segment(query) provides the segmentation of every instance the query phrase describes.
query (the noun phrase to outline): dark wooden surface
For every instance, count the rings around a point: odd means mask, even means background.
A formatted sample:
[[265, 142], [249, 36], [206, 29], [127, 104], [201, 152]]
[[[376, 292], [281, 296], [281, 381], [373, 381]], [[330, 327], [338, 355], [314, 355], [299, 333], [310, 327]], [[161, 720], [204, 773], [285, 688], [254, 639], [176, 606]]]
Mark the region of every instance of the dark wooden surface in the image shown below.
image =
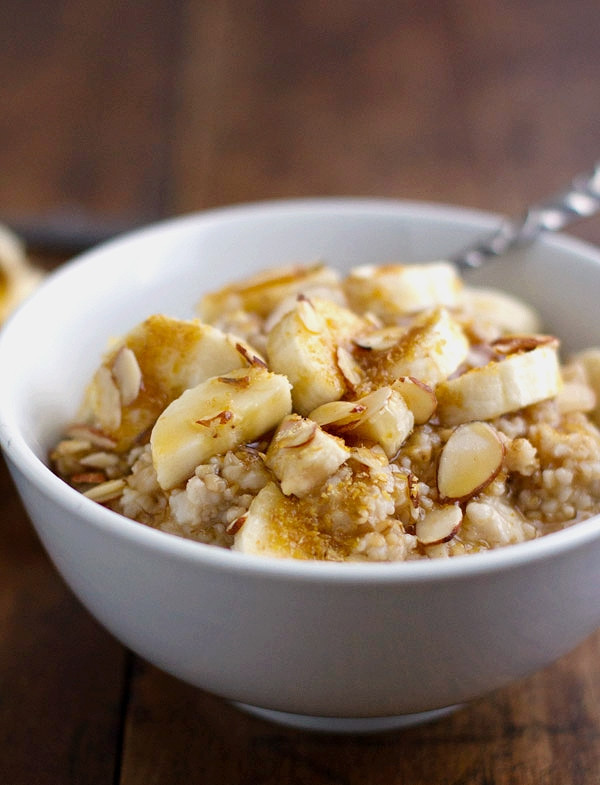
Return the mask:
[[[596, 0], [365, 0], [284, 2], [280, 0], [146, 0], [142, 3], [90, 0], [4, 0], [0, 6], [0, 219], [106, 230], [217, 205], [276, 197], [315, 195], [372, 195], [447, 202], [509, 213], [558, 187], [598, 159], [600, 132], [600, 8]], [[237, 783], [547, 785], [600, 783], [600, 636], [596, 634], [559, 662], [436, 723], [402, 732], [366, 737], [315, 736], [270, 725], [165, 675], [127, 652], [94, 622], [67, 590], [37, 542], [2, 463], [0, 467], [0, 782], [7, 785]], [[573, 233], [600, 243], [600, 221], [578, 226]], [[63, 259], [49, 254], [38, 259], [49, 267]]]

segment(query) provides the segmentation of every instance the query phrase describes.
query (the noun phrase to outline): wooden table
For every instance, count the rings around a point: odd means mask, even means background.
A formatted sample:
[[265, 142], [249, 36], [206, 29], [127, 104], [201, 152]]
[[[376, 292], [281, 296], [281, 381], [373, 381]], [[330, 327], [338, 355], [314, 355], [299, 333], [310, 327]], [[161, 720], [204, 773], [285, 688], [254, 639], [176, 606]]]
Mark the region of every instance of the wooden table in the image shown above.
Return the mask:
[[[600, 79], [600, 9], [596, 0], [403, 0], [288, 1], [276, 0], [147, 0], [138, 4], [84, 0], [4, 0], [0, 8], [0, 217], [24, 226], [101, 233], [170, 215], [240, 201], [307, 195], [372, 195], [445, 202], [511, 212], [591, 166], [598, 155]], [[8, 785], [238, 783], [539, 785], [600, 783], [600, 635], [595, 635], [553, 666], [433, 724], [396, 733], [361, 737], [321, 736], [283, 729], [243, 714], [217, 698], [174, 680], [128, 652], [95, 623], [65, 587], [38, 543], [2, 464], [0, 471], [0, 782]], [[598, 219], [575, 230], [581, 237], [600, 243]], [[52, 254], [37, 255], [48, 268], [64, 259], [65, 247]]]

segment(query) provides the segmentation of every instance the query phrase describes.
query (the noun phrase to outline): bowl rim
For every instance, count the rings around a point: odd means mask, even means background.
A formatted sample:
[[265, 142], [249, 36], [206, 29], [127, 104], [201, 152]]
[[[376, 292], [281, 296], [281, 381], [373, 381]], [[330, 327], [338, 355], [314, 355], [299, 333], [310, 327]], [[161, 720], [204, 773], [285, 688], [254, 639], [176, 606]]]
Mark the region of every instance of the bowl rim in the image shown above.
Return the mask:
[[[66, 511], [83, 519], [97, 529], [143, 549], [158, 551], [201, 567], [232, 570], [241, 575], [299, 581], [370, 585], [394, 583], [399, 584], [462, 580], [474, 576], [516, 569], [526, 564], [560, 557], [600, 539], [600, 521], [598, 515], [537, 539], [477, 553], [441, 559], [388, 562], [333, 562], [276, 558], [246, 554], [202, 543], [155, 529], [125, 517], [86, 498], [58, 477], [34, 452], [6, 413], [2, 402], [11, 400], [6, 390], [0, 386], [0, 445], [7, 459], [42, 493]], [[156, 234], [175, 233], [189, 225], [216, 223], [247, 216], [307, 214], [324, 212], [388, 214], [406, 217], [414, 216], [477, 224], [477, 231], [485, 231], [496, 226], [500, 216], [490, 212], [453, 205], [375, 197], [311, 197], [296, 199], [281, 199], [237, 204], [198, 211], [154, 222], [108, 240], [68, 261], [47, 276], [38, 288], [11, 315], [0, 331], [0, 362], [4, 347], [18, 331], [18, 324], [34, 306], [38, 295], [80, 266], [95, 264], [97, 259]], [[562, 249], [569, 253], [582, 255], [600, 265], [600, 250], [590, 243], [559, 233], [539, 237], [538, 244]]]

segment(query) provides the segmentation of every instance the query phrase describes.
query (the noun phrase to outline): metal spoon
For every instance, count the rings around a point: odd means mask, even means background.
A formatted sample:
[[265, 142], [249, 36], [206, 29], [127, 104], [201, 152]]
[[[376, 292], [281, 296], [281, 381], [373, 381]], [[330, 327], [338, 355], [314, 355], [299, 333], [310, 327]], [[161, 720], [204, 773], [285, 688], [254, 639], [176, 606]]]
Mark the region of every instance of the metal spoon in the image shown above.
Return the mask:
[[572, 182], [569, 188], [529, 207], [521, 217], [505, 219], [492, 234], [478, 240], [450, 258], [457, 267], [464, 270], [477, 269], [490, 260], [503, 254], [512, 249], [530, 244], [544, 231], [559, 231], [579, 219], [591, 216], [600, 210], [600, 161], [592, 172], [577, 176]]

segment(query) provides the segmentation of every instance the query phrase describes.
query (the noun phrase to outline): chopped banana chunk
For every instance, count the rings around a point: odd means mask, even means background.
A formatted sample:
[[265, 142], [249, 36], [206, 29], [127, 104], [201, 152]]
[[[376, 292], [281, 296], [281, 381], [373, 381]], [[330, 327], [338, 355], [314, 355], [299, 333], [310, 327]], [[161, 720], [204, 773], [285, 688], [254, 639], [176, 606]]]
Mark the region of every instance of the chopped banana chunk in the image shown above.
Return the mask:
[[511, 354], [498, 361], [492, 361], [485, 366], [474, 368], [455, 378], [442, 382], [437, 386], [438, 412], [441, 422], [447, 425], [456, 425], [473, 420], [489, 420], [553, 397], [560, 391], [562, 383], [556, 342], [525, 351]]
[[322, 558], [333, 555], [333, 551], [328, 542], [330, 538], [320, 532], [314, 520], [298, 513], [298, 500], [293, 497], [286, 497], [275, 483], [268, 483], [253, 500], [240, 528], [235, 535], [233, 549], [248, 554], [281, 558], [311, 559]]
[[257, 314], [265, 319], [285, 298], [318, 289], [340, 290], [339, 274], [331, 268], [319, 264], [311, 267], [297, 265], [277, 268], [254, 275], [241, 282], [232, 284], [222, 289], [204, 296], [198, 305], [198, 312], [203, 321], [212, 322], [225, 313], [242, 310]]
[[0, 226], [0, 323], [5, 320], [12, 311], [25, 297], [31, 293], [41, 280], [43, 276], [42, 271], [30, 264], [27, 258], [24, 247], [18, 237], [11, 231], [4, 226]]
[[367, 265], [354, 268], [344, 282], [346, 294], [352, 307], [360, 313], [371, 312], [385, 320], [393, 320], [399, 316], [414, 313], [424, 309], [439, 306], [455, 307], [459, 304], [462, 282], [453, 266], [449, 262], [441, 261], [418, 265], [391, 264], [378, 266]]
[[325, 432], [315, 422], [293, 414], [283, 419], [276, 432], [266, 453], [266, 464], [273, 472], [279, 481], [284, 494], [301, 497], [323, 484], [349, 457], [350, 451], [341, 439]]
[[290, 384], [286, 378], [258, 366], [231, 371], [225, 376], [213, 377], [186, 391], [162, 412], [152, 430], [150, 441], [153, 461], [160, 486], [164, 489], [173, 488], [191, 477], [196, 466], [214, 456], [255, 440], [276, 426], [291, 410]]
[[254, 353], [231, 336], [196, 320], [186, 321], [162, 315], [154, 315], [135, 327], [109, 351], [89, 386], [80, 419], [96, 425], [108, 436], [117, 442], [119, 449], [124, 449], [132, 445], [154, 422], [167, 405], [184, 391], [215, 375], [226, 373], [254, 360]]
[[334, 402], [322, 405], [311, 412], [309, 417], [326, 429], [339, 434], [381, 445], [388, 458], [394, 457], [413, 429], [414, 417], [404, 400], [401, 394], [389, 387], [383, 387], [366, 396], [353, 402], [344, 401]]
[[450, 376], [465, 360], [469, 351], [469, 343], [460, 325], [445, 308], [436, 308], [418, 316], [408, 330], [402, 333], [393, 345], [382, 350], [370, 349], [358, 351], [357, 358], [367, 377], [372, 388], [392, 384], [401, 377], [411, 376], [429, 385], [434, 385]]
[[293, 310], [289, 312], [270, 330], [267, 341], [267, 352], [269, 365], [277, 373], [286, 375], [292, 384], [293, 390], [292, 394], [295, 410], [304, 415], [322, 403], [340, 399], [346, 391], [347, 386], [345, 378], [338, 365], [336, 347], [332, 334], [323, 315], [317, 311], [309, 300], [300, 299]]
[[534, 308], [506, 292], [491, 288], [475, 287], [464, 287], [461, 299], [466, 311], [473, 319], [482, 321], [496, 327], [503, 333], [537, 333], [542, 329], [540, 316]]
[[600, 348], [591, 348], [580, 352], [574, 356], [573, 360], [584, 368], [588, 384], [594, 392], [596, 400], [595, 406], [592, 411], [592, 416], [596, 423], [600, 426]]

